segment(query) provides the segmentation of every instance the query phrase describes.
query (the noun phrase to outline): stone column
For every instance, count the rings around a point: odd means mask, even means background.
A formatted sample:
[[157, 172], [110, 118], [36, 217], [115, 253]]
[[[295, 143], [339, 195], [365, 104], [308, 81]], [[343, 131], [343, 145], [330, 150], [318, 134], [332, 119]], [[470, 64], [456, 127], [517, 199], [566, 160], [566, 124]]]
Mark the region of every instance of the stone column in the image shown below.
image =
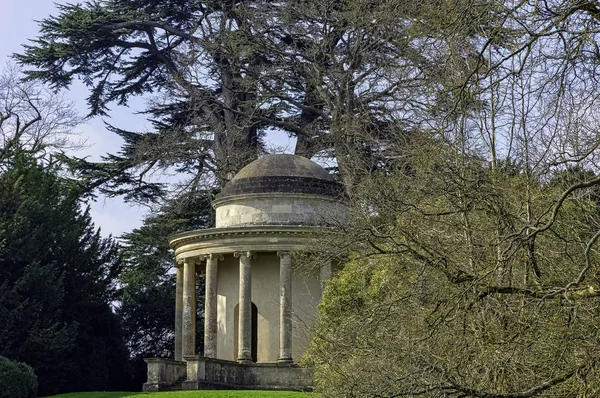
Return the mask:
[[283, 363], [289, 363], [293, 362], [292, 355], [292, 277], [291, 256], [289, 252], [277, 252], [280, 259], [280, 300], [279, 323], [279, 355], [278, 362]]
[[177, 262], [176, 267], [176, 282], [175, 325], [175, 361], [183, 361], [182, 350], [182, 323], [183, 301], [183, 264]]
[[217, 270], [217, 264], [219, 260], [223, 260], [223, 256], [211, 254], [206, 257], [206, 262], [205, 309], [204, 349], [204, 356], [210, 358], [216, 358], [217, 354]]
[[238, 362], [243, 363], [252, 363], [251, 348], [251, 262], [252, 252], [236, 252], [234, 257], [239, 257], [239, 306], [238, 337]]
[[196, 259], [185, 259], [183, 267], [183, 300], [182, 323], [182, 357], [191, 356], [195, 355], [196, 351], [196, 290], [195, 292], [196, 284], [195, 278], [196, 272]]

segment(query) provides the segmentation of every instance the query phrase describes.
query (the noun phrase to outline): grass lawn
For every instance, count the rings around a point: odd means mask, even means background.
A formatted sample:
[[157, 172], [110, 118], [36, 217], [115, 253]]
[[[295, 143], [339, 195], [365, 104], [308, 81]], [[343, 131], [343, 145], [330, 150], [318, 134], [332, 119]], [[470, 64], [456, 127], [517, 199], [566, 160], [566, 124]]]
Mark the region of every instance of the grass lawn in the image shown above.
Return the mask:
[[312, 395], [307, 393], [283, 391], [263, 391], [241, 390], [201, 390], [199, 391], [185, 391], [163, 392], [148, 393], [136, 392], [87, 392], [63, 394], [54, 396], [48, 398], [120, 398], [125, 397], [130, 398], [264, 398], [307, 398]]

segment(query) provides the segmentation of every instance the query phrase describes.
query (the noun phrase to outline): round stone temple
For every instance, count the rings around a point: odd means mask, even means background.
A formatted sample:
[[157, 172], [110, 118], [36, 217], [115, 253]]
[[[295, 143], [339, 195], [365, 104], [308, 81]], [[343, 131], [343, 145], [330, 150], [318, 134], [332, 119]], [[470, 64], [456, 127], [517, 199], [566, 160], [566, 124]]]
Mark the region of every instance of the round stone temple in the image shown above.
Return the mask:
[[[311, 339], [306, 338], [317, 315], [317, 307], [324, 287], [336, 266], [321, 244], [339, 233], [347, 217], [348, 209], [343, 187], [322, 167], [308, 159], [293, 155], [270, 155], [257, 160], [244, 167], [225, 187], [213, 203], [216, 213], [216, 227], [179, 233], [170, 237], [169, 242], [175, 254], [177, 267], [175, 310], [175, 360], [148, 358], [148, 378], [144, 391], [158, 391], [175, 388], [180, 381], [182, 390], [219, 387], [285, 390], [312, 390], [312, 369], [297, 366], [293, 359], [302, 357]], [[204, 274], [204, 350], [199, 356], [196, 349], [196, 274]], [[303, 253], [315, 256], [318, 267], [303, 265]]]

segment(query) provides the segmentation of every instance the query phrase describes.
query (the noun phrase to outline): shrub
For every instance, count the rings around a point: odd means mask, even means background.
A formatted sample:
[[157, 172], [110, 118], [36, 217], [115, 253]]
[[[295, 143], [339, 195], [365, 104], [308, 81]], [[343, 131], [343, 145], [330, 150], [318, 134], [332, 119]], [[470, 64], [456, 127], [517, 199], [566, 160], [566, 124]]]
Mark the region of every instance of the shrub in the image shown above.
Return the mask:
[[37, 393], [37, 378], [31, 367], [23, 363], [16, 362], [4, 357], [0, 356], [0, 398], [35, 398]]

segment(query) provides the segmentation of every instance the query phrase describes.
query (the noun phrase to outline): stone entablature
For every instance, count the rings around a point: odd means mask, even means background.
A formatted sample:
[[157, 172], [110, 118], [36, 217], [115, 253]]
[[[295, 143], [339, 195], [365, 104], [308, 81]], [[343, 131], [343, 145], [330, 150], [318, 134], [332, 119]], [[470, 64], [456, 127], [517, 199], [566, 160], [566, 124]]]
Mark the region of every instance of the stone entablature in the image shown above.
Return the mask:
[[336, 233], [333, 228], [320, 227], [278, 226], [253, 226], [255, 227], [218, 228], [190, 231], [172, 236], [169, 241], [171, 246], [175, 251], [176, 260], [180, 261], [189, 258], [212, 254], [223, 254], [246, 251], [306, 251], [314, 250], [318, 242], [328, 235]]

